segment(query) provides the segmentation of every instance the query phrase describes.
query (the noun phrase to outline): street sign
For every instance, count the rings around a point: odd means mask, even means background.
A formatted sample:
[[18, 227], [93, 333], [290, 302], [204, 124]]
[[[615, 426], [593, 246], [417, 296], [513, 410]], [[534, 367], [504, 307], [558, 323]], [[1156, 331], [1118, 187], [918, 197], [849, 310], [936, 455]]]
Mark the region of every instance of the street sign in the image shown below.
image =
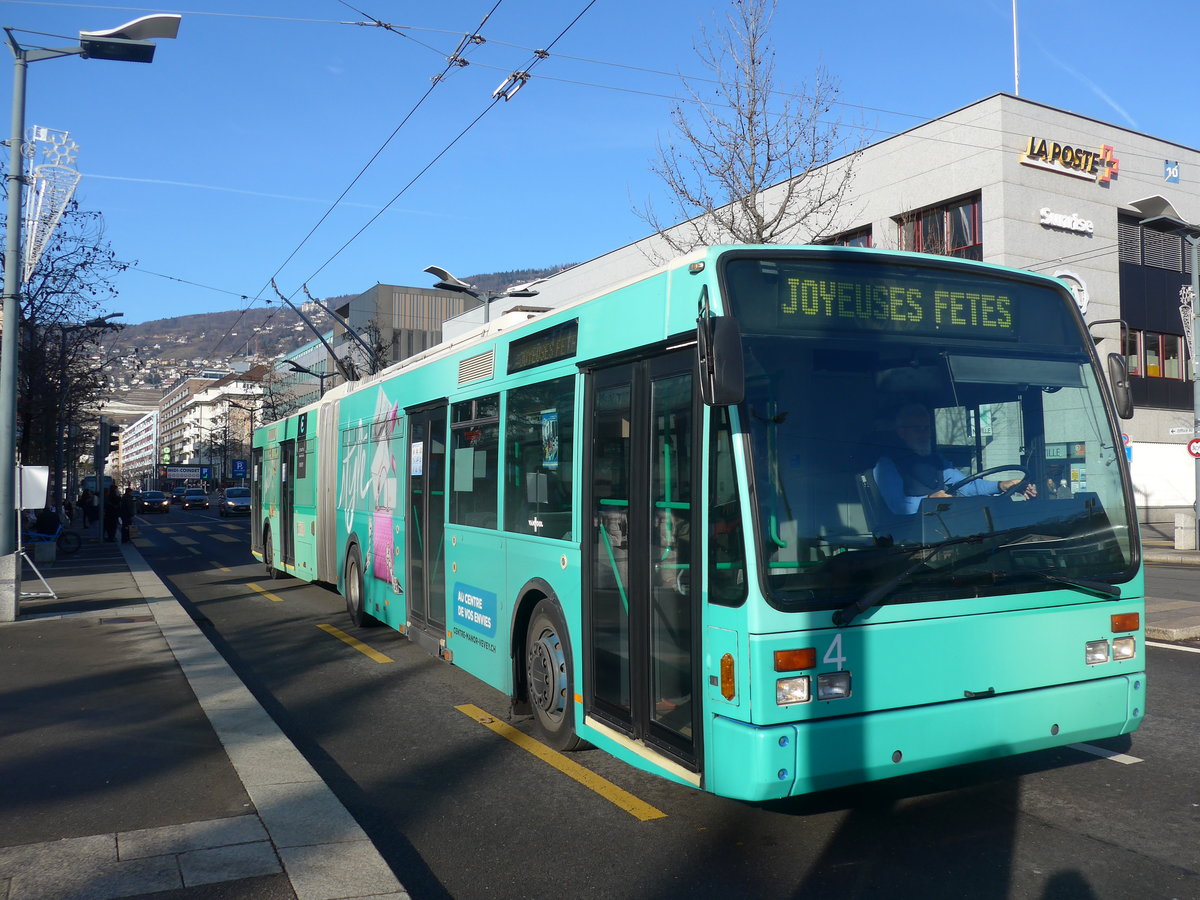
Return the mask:
[[232, 461], [232, 477], [237, 478], [245, 478], [247, 475], [247, 461], [243, 459], [236, 459]]
[[1173, 427], [1168, 430], [1168, 434], [1174, 436], [1191, 434], [1195, 433], [1195, 427]]
[[1200, 459], [1200, 439], [1194, 439], [1188, 442], [1187, 447], [1189, 454]]

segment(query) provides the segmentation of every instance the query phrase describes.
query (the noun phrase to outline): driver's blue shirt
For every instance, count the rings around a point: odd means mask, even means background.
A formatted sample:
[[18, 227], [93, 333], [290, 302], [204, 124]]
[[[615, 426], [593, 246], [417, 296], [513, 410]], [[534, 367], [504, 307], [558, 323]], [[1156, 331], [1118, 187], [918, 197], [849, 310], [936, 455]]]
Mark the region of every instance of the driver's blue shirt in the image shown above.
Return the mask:
[[[872, 471], [883, 500], [894, 514], [910, 515], [917, 513], [921, 501], [933, 493], [943, 490], [967, 477], [937, 453], [921, 456], [908, 450], [881, 457]], [[961, 496], [981, 496], [1000, 494], [998, 482], [979, 479], [963, 486], [956, 493]]]

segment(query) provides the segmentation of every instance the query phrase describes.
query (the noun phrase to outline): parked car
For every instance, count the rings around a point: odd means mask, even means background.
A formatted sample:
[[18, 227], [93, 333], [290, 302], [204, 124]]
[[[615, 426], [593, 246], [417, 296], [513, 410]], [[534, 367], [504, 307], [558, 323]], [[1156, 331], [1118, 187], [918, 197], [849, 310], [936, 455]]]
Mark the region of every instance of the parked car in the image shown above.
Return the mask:
[[170, 498], [161, 491], [143, 491], [137, 497], [137, 506], [139, 511], [143, 513], [170, 513]]
[[181, 504], [183, 509], [199, 508], [208, 509], [210, 505], [209, 499], [206, 491], [201, 488], [190, 488], [185, 490], [181, 500]]
[[184, 495], [187, 489], [183, 487], [177, 487], [173, 489], [171, 497], [171, 503], [181, 503]]
[[221, 517], [226, 517], [234, 515], [248, 515], [250, 511], [250, 489], [243, 487], [231, 487], [224, 490], [218, 502], [218, 512]]

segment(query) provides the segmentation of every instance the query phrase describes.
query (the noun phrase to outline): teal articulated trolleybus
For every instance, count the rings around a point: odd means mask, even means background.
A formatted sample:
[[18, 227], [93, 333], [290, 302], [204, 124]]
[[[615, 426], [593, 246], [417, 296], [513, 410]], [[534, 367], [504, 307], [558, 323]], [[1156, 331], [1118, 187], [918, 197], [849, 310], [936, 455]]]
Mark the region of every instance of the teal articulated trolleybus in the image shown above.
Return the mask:
[[1145, 713], [1143, 583], [1132, 490], [1116, 417], [1130, 412], [1122, 361], [1110, 356], [1107, 376], [1068, 289], [1055, 279], [956, 259], [847, 248], [718, 245], [622, 285], [538, 313], [514, 312], [361, 381], [339, 385], [317, 403], [256, 430], [253, 455], [252, 550], [270, 572], [337, 585], [356, 625], [382, 623], [508, 695], [548, 744], [566, 750], [585, 740], [638, 768], [727, 797], [762, 800], [1133, 732]]

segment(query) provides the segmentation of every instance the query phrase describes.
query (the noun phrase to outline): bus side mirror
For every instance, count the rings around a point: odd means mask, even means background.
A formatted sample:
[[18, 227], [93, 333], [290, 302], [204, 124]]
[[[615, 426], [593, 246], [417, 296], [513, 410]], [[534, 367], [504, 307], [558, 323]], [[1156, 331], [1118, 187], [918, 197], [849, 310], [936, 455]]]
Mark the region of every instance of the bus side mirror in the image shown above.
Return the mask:
[[1108, 374], [1117, 413], [1121, 419], [1129, 419], [1133, 417], [1134, 408], [1126, 360], [1121, 353], [1109, 353], [1108, 358]]
[[707, 406], [726, 406], [740, 403], [744, 396], [744, 370], [740, 331], [736, 320], [728, 316], [705, 316], [698, 319], [697, 338], [699, 376], [702, 400]]

